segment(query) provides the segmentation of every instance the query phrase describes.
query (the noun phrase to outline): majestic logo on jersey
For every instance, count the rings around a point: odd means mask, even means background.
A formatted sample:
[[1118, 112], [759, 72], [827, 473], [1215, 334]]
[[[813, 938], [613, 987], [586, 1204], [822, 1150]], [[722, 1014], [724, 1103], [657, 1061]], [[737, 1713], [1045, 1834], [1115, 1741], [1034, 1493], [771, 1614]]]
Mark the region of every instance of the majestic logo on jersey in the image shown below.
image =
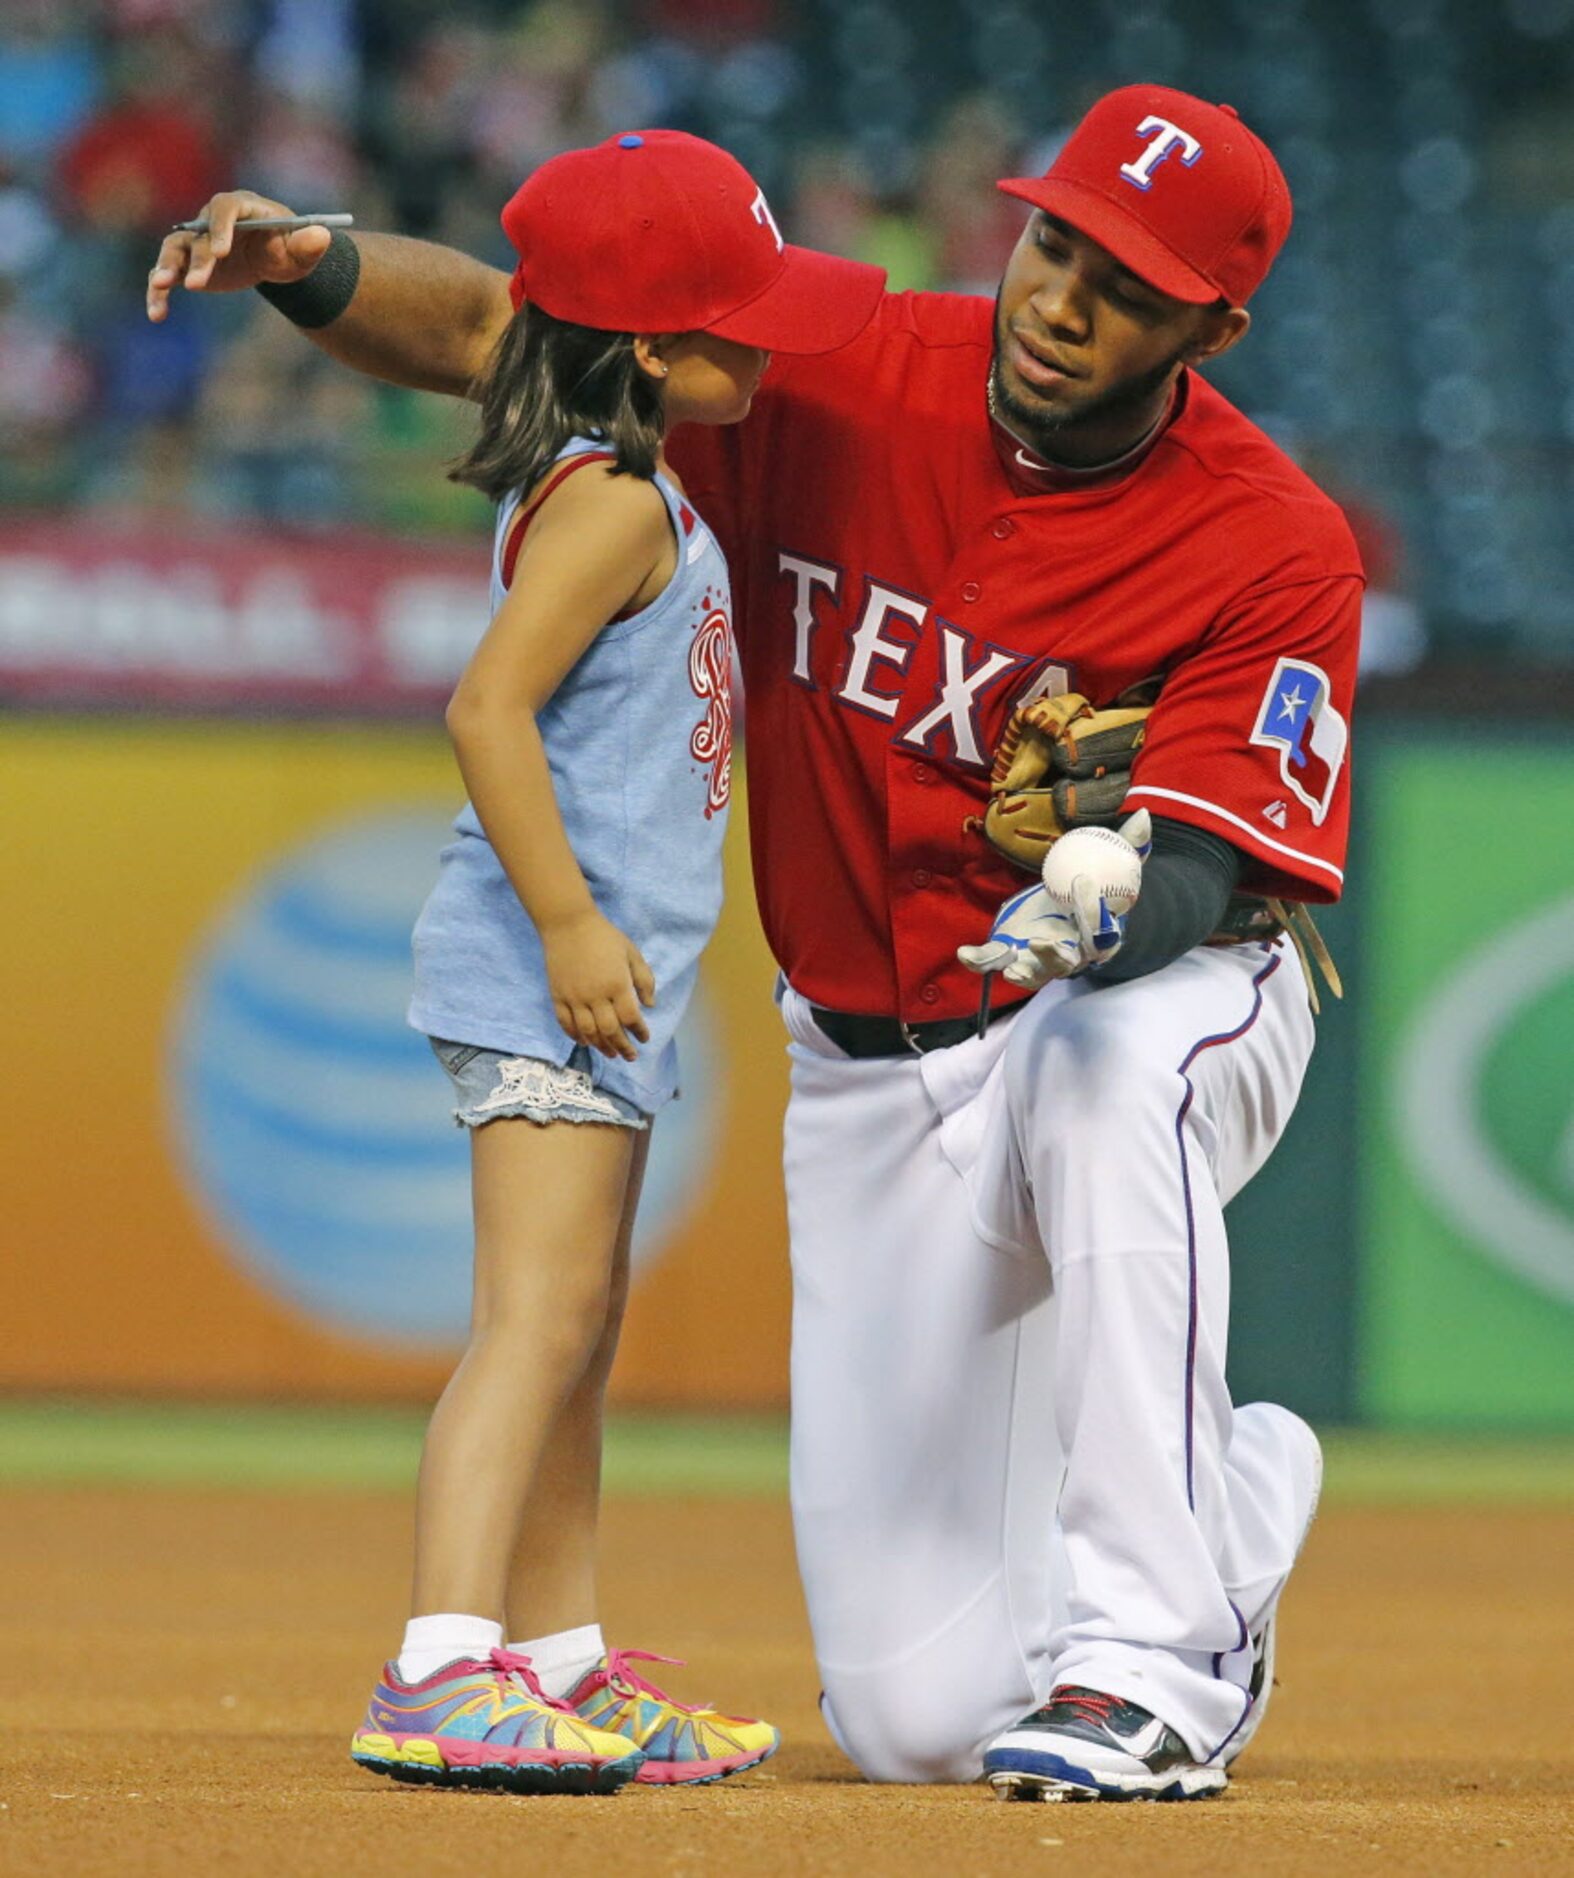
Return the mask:
[[1180, 151], [1182, 164], [1189, 167], [1195, 164], [1203, 153], [1203, 147], [1197, 139], [1173, 122], [1156, 115], [1148, 115], [1137, 126], [1138, 137], [1152, 135], [1152, 140], [1139, 158], [1120, 166], [1118, 174], [1143, 192], [1151, 188], [1154, 171], [1175, 152]]
[[710, 769], [705, 812], [706, 819], [726, 807], [730, 798], [730, 764], [732, 740], [731, 636], [727, 614], [719, 609], [709, 615], [699, 627], [690, 648], [689, 673], [692, 689], [705, 705], [705, 714], [692, 732], [689, 746], [692, 757]]
[[1345, 719], [1332, 707], [1330, 682], [1320, 667], [1310, 661], [1280, 658], [1262, 699], [1251, 743], [1279, 749], [1281, 778], [1308, 809], [1315, 825], [1324, 822], [1347, 748], [1348, 728]]

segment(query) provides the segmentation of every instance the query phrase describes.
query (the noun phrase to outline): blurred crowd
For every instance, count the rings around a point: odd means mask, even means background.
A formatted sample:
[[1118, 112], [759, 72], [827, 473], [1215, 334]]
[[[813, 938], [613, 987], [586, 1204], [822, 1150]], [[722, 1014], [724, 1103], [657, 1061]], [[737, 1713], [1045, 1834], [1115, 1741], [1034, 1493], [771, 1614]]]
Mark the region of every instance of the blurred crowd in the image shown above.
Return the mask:
[[176, 303], [162, 327], [142, 317], [142, 284], [163, 231], [238, 180], [301, 209], [352, 208], [362, 226], [399, 228], [503, 262], [497, 210], [527, 172], [554, 152], [637, 123], [665, 123], [724, 140], [785, 199], [794, 238], [883, 262], [899, 285], [992, 285], [1021, 217], [990, 185], [1025, 155], [1022, 133], [1001, 102], [963, 95], [914, 161], [873, 163], [847, 147], [782, 134], [806, 85], [806, 58], [775, 0], [659, 0], [620, 9], [581, 0], [441, 9], [389, 0], [9, 0], [0, 16], [0, 505], [210, 515], [294, 528], [481, 526], [474, 499], [445, 485], [437, 467], [460, 443], [460, 419], [432, 401], [371, 387], [328, 365], [252, 295]]
[[[415, 0], [5, 0], [0, 7], [0, 509], [210, 517], [273, 529], [481, 530], [485, 507], [440, 474], [467, 436], [465, 412], [337, 371], [251, 294], [176, 301], [164, 326], [143, 319], [143, 283], [161, 235], [219, 188], [242, 181], [299, 209], [352, 209], [360, 225], [424, 235], [507, 265], [497, 211], [525, 174], [552, 153], [640, 123], [686, 128], [725, 143], [761, 178], [792, 238], [886, 265], [894, 285], [992, 290], [1022, 213], [991, 186], [1002, 175], [1039, 172], [1092, 94], [1138, 74], [1231, 91], [1274, 130], [1301, 208], [1293, 249], [1264, 292], [1260, 336], [1225, 363], [1220, 382], [1345, 499], [1368, 546], [1387, 624], [1373, 616], [1373, 657], [1403, 667], [1423, 644], [1407, 586], [1453, 635], [1518, 633], [1539, 655], [1567, 660], [1562, 491], [1574, 491], [1574, 316], [1565, 286], [1574, 164], [1557, 165], [1574, 99], [1574, 0], [1473, 0], [1198, 0], [1185, 6], [1106, 0], [1054, 17], [1019, 0], [460, 0], [440, 9]], [[1471, 308], [1506, 282], [1517, 325], [1501, 345]], [[1364, 59], [1335, 73], [1331, 47], [1358, 28]]]

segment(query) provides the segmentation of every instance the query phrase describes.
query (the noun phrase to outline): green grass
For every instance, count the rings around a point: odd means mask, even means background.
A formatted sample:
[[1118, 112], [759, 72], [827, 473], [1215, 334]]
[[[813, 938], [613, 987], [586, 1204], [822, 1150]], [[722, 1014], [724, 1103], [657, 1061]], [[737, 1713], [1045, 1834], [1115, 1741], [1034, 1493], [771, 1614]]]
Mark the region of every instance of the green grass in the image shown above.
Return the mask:
[[1563, 1435], [1500, 1435], [1370, 1430], [1344, 1430], [1324, 1436], [1327, 1498], [1340, 1504], [1559, 1503], [1574, 1507], [1574, 1438]]
[[[386, 1490], [407, 1488], [414, 1478], [426, 1415], [415, 1410], [121, 1402], [0, 1400], [0, 1484], [143, 1484]], [[786, 1490], [786, 1423], [779, 1417], [622, 1416], [613, 1419], [608, 1431], [604, 1475], [606, 1491], [625, 1494], [784, 1495]]]
[[[425, 1416], [413, 1410], [160, 1404], [58, 1400], [0, 1401], [0, 1486], [94, 1484], [403, 1490], [414, 1476]], [[1345, 1504], [1432, 1504], [1454, 1502], [1574, 1503], [1574, 1439], [1340, 1431], [1326, 1435], [1328, 1500]], [[786, 1495], [786, 1420], [775, 1417], [622, 1414], [609, 1425], [605, 1480], [609, 1494]]]

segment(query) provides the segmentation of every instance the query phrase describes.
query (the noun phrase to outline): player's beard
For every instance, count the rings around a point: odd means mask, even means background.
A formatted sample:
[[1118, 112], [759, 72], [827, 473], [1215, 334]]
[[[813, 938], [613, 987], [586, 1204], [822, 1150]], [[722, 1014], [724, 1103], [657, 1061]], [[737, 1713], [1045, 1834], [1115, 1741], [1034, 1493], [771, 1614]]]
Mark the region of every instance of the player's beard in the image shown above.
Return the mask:
[[[1058, 410], [1016, 397], [1007, 385], [1000, 369], [1000, 327], [997, 307], [996, 344], [989, 374], [995, 413], [1020, 440], [1051, 462], [1066, 454], [1066, 445], [1095, 425], [1120, 436], [1122, 417], [1130, 417], [1132, 435], [1107, 454], [1111, 461], [1137, 445], [1154, 418], [1158, 395], [1187, 357], [1188, 346], [1181, 346], [1148, 370], [1132, 376], [1071, 407]], [[1073, 451], [1072, 460], [1081, 462], [1080, 453]]]

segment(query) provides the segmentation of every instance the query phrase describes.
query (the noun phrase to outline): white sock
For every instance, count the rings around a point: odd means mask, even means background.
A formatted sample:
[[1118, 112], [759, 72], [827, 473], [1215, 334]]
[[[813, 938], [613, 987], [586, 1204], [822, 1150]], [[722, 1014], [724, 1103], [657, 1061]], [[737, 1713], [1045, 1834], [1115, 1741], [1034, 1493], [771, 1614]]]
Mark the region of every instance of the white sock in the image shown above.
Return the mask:
[[510, 1650], [530, 1657], [533, 1669], [545, 1693], [553, 1699], [562, 1699], [606, 1654], [600, 1624], [589, 1624], [530, 1641], [508, 1644]]
[[501, 1646], [504, 1635], [500, 1622], [462, 1613], [441, 1613], [411, 1618], [407, 1624], [396, 1668], [403, 1682], [418, 1683], [446, 1664], [461, 1659], [485, 1659], [491, 1650]]

